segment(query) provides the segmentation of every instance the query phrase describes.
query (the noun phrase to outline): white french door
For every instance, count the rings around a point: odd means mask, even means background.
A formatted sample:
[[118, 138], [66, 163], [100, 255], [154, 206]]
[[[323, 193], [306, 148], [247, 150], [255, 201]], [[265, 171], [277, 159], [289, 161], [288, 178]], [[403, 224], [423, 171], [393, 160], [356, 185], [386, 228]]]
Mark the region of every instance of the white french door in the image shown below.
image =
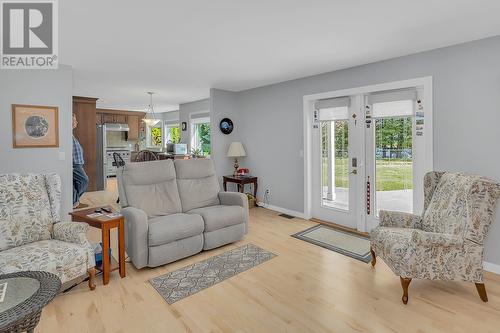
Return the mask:
[[365, 95], [365, 128], [366, 192], [365, 196], [366, 218], [366, 225], [368, 230], [378, 225], [378, 218], [380, 210], [386, 210], [420, 214], [423, 206], [423, 178], [426, 171], [426, 160], [424, 135], [423, 98], [422, 89], [411, 88], [402, 90], [378, 92]]
[[423, 179], [425, 172], [432, 170], [432, 136], [431, 111], [425, 112], [425, 98], [433, 95], [425, 95], [423, 85], [396, 89], [372, 90], [343, 97], [325, 98], [314, 100], [309, 104], [310, 110], [311, 175], [311, 195], [310, 216], [362, 231], [368, 231], [377, 225], [380, 210], [392, 210], [420, 214], [423, 206]]
[[314, 129], [312, 139], [314, 160], [313, 165], [313, 205], [314, 217], [327, 221], [334, 221], [338, 224], [352, 228], [356, 228], [359, 201], [358, 184], [358, 179], [359, 156], [361, 156], [361, 146], [362, 124], [358, 118], [361, 99], [357, 96], [344, 97], [320, 100], [314, 103]]

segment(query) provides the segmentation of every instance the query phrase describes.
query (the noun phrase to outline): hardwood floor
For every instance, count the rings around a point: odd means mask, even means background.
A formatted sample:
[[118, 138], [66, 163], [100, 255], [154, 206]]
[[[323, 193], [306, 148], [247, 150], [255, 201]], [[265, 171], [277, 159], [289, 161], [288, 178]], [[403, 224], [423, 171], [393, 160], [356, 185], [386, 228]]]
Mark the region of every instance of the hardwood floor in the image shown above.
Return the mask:
[[[474, 284], [470, 283], [413, 280], [410, 286], [410, 299], [407, 306], [402, 305], [400, 279], [379, 259], [375, 270], [370, 265], [294, 238], [289, 235], [317, 224], [297, 218], [290, 220], [279, 217], [277, 212], [255, 207], [251, 210], [249, 234], [240, 242], [194, 256], [159, 268], [137, 270], [127, 263], [127, 277], [121, 280], [117, 273], [112, 273], [109, 285], [103, 286], [99, 275], [96, 290], [90, 291], [85, 283], [58, 297], [44, 309], [37, 332], [342, 332], [475, 332], [500, 332], [500, 276], [486, 272], [485, 284], [488, 292], [489, 302], [484, 304], [478, 296]], [[151, 278], [247, 243], [252, 243], [277, 254], [276, 258], [171, 305], [167, 304], [147, 281]], [[85, 199], [95, 203], [101, 200], [111, 203], [116, 200], [116, 193], [95, 193]], [[88, 237], [98, 241], [99, 233], [94, 229]]]

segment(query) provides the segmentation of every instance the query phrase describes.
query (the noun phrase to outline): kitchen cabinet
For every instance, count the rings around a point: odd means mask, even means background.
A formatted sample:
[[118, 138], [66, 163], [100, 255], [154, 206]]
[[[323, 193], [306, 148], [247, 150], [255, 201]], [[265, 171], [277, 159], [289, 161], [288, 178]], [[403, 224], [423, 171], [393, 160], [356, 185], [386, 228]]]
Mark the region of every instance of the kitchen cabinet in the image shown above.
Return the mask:
[[96, 111], [96, 104], [97, 98], [73, 96], [73, 110], [78, 122], [78, 126], [73, 130], [73, 134], [78, 140], [83, 149], [83, 151], [85, 162], [84, 169], [89, 178], [88, 191], [95, 191], [97, 187], [96, 184], [97, 179], [96, 162], [96, 122], [98, 118]]
[[138, 116], [134, 116], [130, 115], [127, 117], [127, 121], [129, 126], [129, 130], [127, 134], [127, 140], [137, 140], [139, 137], [139, 125], [140, 117]]
[[144, 112], [138, 112], [125, 110], [107, 109], [97, 109], [97, 117], [100, 115], [102, 124], [107, 123], [127, 123], [129, 127], [129, 131], [127, 133], [127, 140], [137, 140], [144, 135], [145, 130], [144, 123], [141, 121], [145, 114]]
[[105, 123], [114, 123], [114, 115], [112, 114], [103, 114], [102, 117], [102, 122]]
[[116, 123], [120, 123], [122, 124], [127, 123], [127, 116], [122, 114], [115, 114], [114, 117], [114, 122]]
[[102, 122], [105, 123], [126, 123], [127, 121], [127, 116], [122, 114], [110, 114], [104, 113], [106, 114], [102, 114]]

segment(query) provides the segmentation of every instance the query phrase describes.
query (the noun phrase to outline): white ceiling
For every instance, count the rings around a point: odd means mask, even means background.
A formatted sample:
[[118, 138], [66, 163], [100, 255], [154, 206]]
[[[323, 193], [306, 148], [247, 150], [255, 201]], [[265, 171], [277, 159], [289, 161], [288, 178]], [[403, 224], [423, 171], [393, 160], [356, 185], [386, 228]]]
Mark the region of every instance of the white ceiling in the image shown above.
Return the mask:
[[148, 103], [147, 91], [155, 91], [156, 111], [174, 110], [181, 103], [207, 98], [211, 87], [237, 91], [432, 49], [500, 34], [500, 0], [323, 0], [152, 0], [148, 1], [128, 0], [60, 0], [60, 62], [74, 66], [75, 95], [99, 97], [99, 107], [142, 110]]

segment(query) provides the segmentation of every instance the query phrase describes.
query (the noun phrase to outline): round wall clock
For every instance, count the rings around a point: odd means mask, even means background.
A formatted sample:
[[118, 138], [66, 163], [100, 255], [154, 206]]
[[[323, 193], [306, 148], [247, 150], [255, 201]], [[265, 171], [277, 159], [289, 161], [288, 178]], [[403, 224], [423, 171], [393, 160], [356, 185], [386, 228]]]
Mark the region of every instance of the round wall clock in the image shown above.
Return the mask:
[[220, 122], [220, 129], [222, 133], [226, 134], [230, 134], [233, 130], [233, 123], [231, 119], [227, 118], [223, 118]]

